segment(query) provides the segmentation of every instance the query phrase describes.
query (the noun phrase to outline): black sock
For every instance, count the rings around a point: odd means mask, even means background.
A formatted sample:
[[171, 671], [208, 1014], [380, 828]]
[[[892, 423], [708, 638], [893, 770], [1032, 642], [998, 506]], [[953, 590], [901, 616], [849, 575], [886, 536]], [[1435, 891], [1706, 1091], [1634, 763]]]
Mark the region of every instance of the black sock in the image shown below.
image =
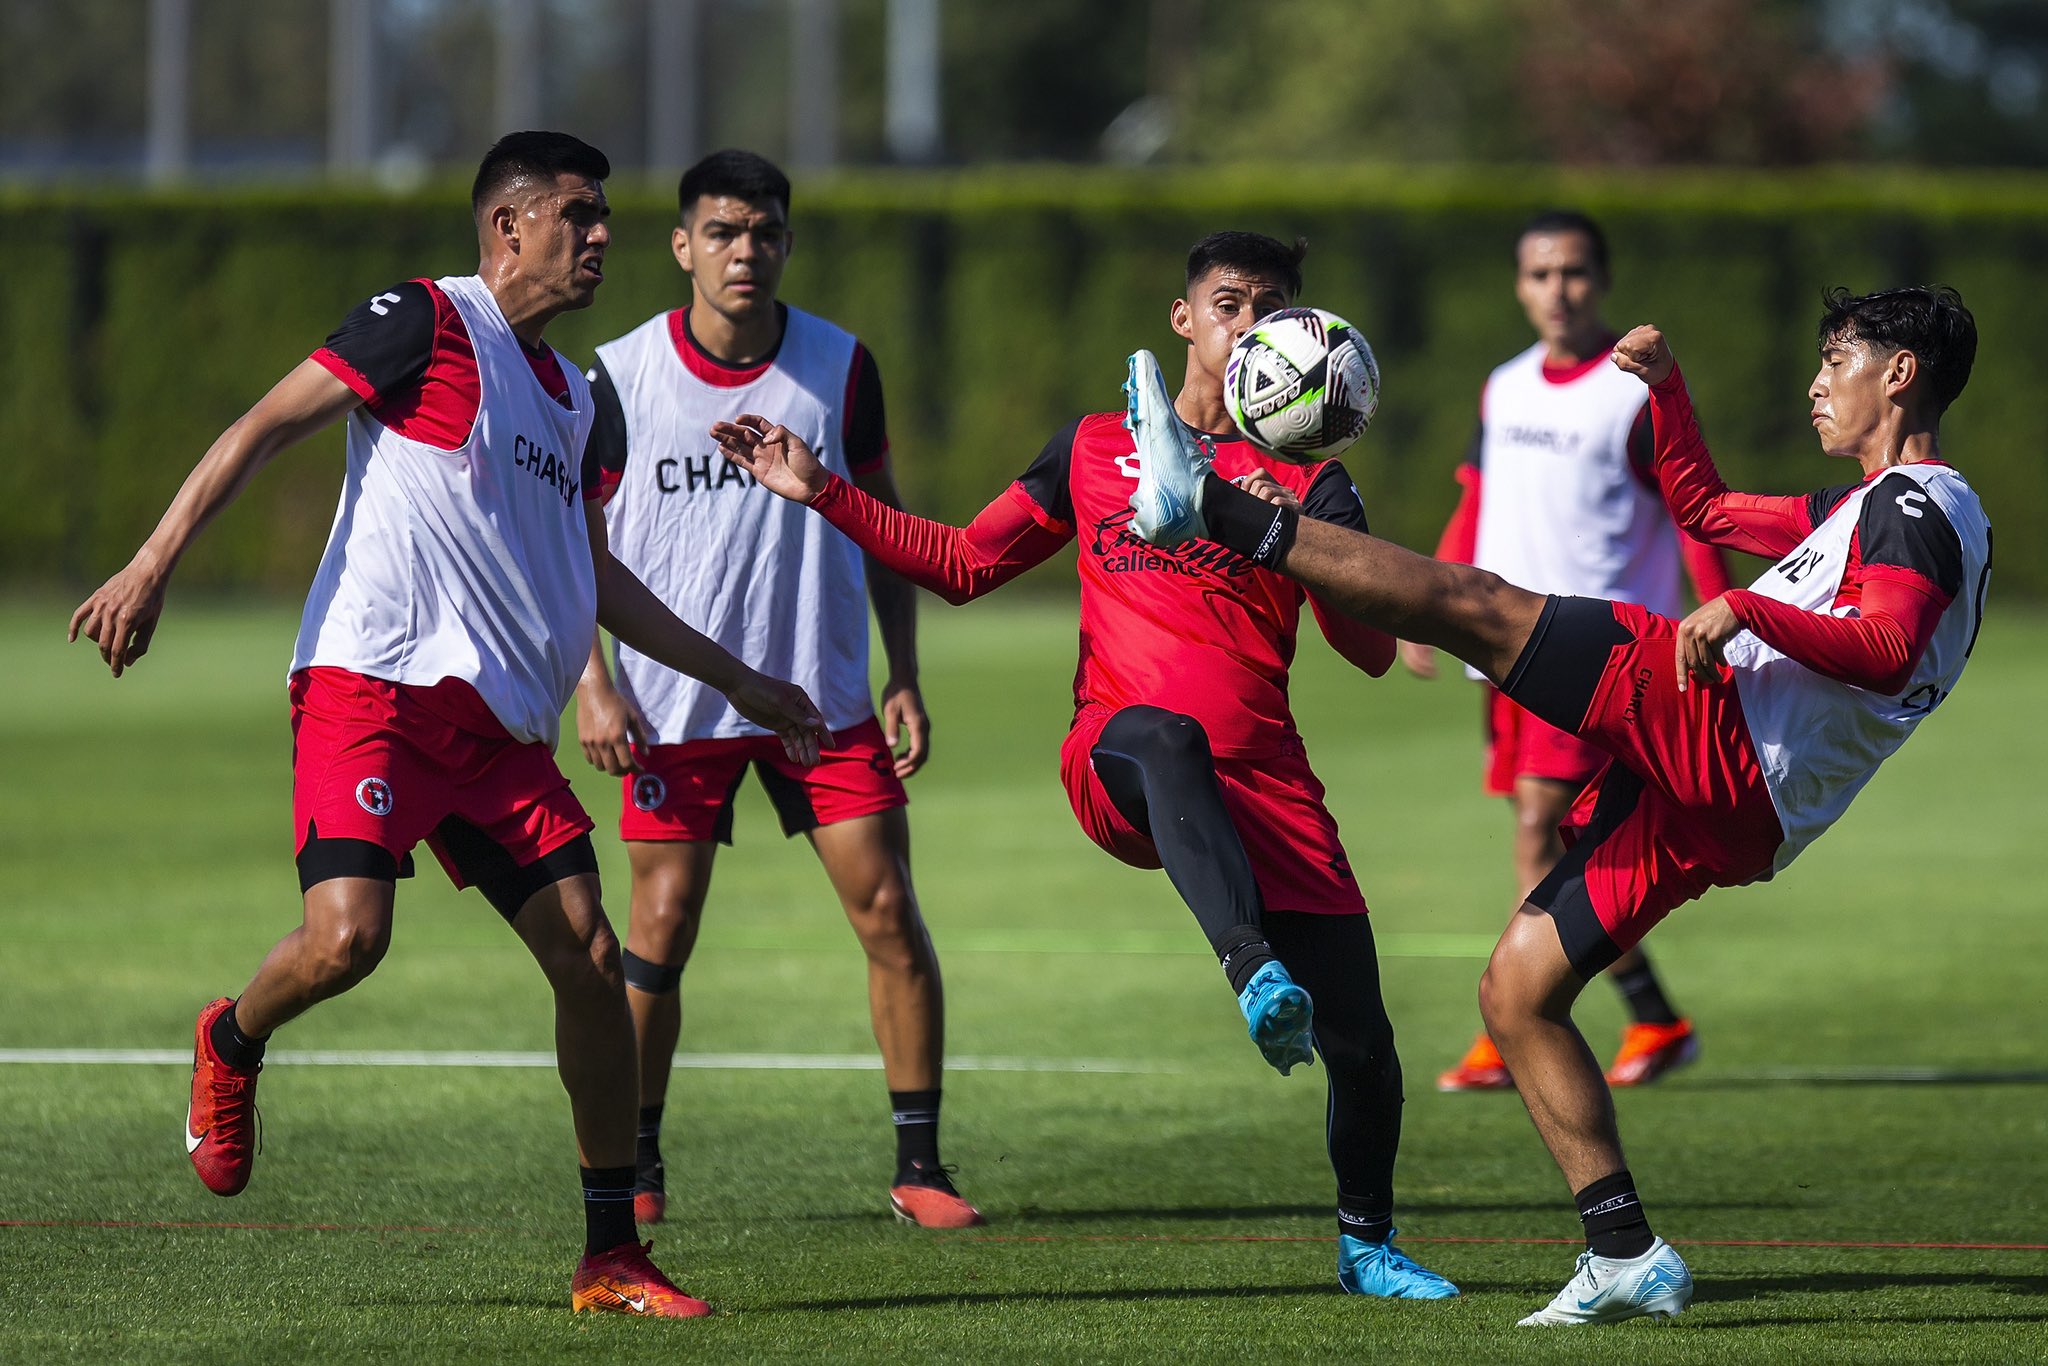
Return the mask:
[[918, 1175], [917, 1169], [936, 1170], [940, 1165], [938, 1142], [941, 1089], [936, 1087], [923, 1090], [889, 1091], [889, 1097], [897, 1141], [897, 1185]]
[[235, 1006], [231, 1005], [217, 1017], [210, 1030], [210, 1041], [215, 1052], [232, 1067], [239, 1071], [254, 1072], [260, 1068], [268, 1037], [248, 1038], [239, 1029]]
[[586, 1254], [597, 1254], [636, 1240], [633, 1207], [634, 1170], [630, 1167], [595, 1169], [583, 1167], [581, 1173], [586, 1224]]
[[1625, 973], [1610, 973], [1614, 985], [1624, 998], [1636, 1023], [1663, 1025], [1677, 1024], [1679, 1017], [1667, 999], [1652, 967], [1646, 958], [1638, 969]]
[[1576, 1194], [1575, 1198], [1585, 1230], [1589, 1250], [1598, 1256], [1616, 1259], [1631, 1259], [1642, 1255], [1652, 1247], [1654, 1237], [1630, 1173], [1626, 1169], [1594, 1182]]
[[1222, 544], [1269, 568], [1276, 566], [1294, 540], [1301, 514], [1268, 502], [1238, 488], [1212, 473], [1204, 475], [1200, 488], [1200, 504], [1209, 539]]
[[1371, 1243], [1385, 1243], [1390, 1239], [1393, 1230], [1391, 1210], [1377, 1213], [1359, 1212], [1340, 1206], [1337, 1213], [1339, 1234]]
[[665, 1190], [665, 1171], [659, 1148], [659, 1139], [664, 1105], [658, 1103], [640, 1108], [636, 1151], [635, 1190], [657, 1192]]
[[1245, 926], [1234, 930], [1215, 946], [1233, 993], [1241, 994], [1251, 979], [1262, 966], [1277, 959], [1261, 928]]

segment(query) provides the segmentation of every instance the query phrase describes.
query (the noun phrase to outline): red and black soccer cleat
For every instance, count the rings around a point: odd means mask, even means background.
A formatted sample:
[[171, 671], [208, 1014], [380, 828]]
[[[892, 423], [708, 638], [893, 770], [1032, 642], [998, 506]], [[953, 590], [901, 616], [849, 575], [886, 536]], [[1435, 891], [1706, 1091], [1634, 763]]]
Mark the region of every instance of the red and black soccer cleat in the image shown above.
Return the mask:
[[951, 1183], [948, 1168], [915, 1165], [903, 1180], [890, 1189], [890, 1202], [896, 1217], [901, 1222], [928, 1229], [963, 1229], [986, 1224], [983, 1215], [960, 1195]]
[[191, 1162], [205, 1185], [217, 1195], [234, 1196], [248, 1185], [259, 1141], [259, 1120], [254, 1099], [258, 1070], [243, 1071], [230, 1066], [213, 1048], [210, 1035], [215, 1022], [233, 1003], [232, 998], [219, 998], [203, 1008], [197, 1019], [191, 1095], [186, 1130], [186, 1146]]
[[710, 1315], [712, 1306], [679, 1290], [647, 1257], [653, 1243], [628, 1242], [601, 1253], [584, 1255], [572, 1278], [571, 1312], [615, 1312], [652, 1317], [693, 1318]]
[[1670, 1024], [1631, 1023], [1624, 1031], [1622, 1045], [1605, 1076], [1610, 1086], [1623, 1087], [1647, 1084], [1676, 1068], [1694, 1061], [1699, 1054], [1699, 1043], [1689, 1019], [1682, 1019]]
[[1437, 1080], [1437, 1090], [1445, 1092], [1511, 1089], [1514, 1083], [1498, 1050], [1488, 1035], [1482, 1032], [1463, 1059], [1457, 1066], [1440, 1074]]

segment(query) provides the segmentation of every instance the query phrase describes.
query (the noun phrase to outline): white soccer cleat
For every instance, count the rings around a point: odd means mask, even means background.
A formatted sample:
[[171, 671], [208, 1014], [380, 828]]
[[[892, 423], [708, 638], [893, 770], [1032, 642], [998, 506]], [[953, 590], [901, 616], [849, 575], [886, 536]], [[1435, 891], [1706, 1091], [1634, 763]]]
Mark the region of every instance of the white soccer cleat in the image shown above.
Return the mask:
[[1684, 1261], [1665, 1241], [1658, 1237], [1647, 1252], [1633, 1259], [1602, 1258], [1589, 1251], [1579, 1256], [1575, 1275], [1547, 1307], [1520, 1320], [1518, 1326], [1584, 1325], [1617, 1322], [1638, 1317], [1667, 1320], [1687, 1307], [1692, 1296], [1692, 1277]]
[[1129, 356], [1125, 426], [1133, 435], [1139, 471], [1138, 488], [1129, 501], [1134, 514], [1129, 529], [1148, 543], [1169, 547], [1204, 536], [1206, 529], [1199, 507], [1200, 480], [1214, 463], [1176, 414], [1155, 356], [1143, 348]]

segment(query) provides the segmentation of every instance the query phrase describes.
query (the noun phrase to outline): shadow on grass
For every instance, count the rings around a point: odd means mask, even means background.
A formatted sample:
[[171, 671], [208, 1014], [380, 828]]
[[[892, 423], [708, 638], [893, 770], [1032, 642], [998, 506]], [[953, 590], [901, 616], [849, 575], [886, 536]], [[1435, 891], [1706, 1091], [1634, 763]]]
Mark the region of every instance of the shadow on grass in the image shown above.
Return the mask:
[[[1334, 1204], [1277, 1204], [1212, 1206], [1139, 1206], [1067, 1209], [1027, 1206], [1000, 1214], [998, 1232], [1040, 1231], [1061, 1225], [1112, 1222], [1212, 1222], [1302, 1219], [1330, 1220]], [[1561, 1209], [1569, 1213], [1568, 1202], [1551, 1199], [1466, 1202], [1419, 1199], [1399, 1203], [1398, 1218], [1479, 1214], [1555, 1214]], [[1659, 1210], [1769, 1211], [1795, 1208], [1791, 1202], [1772, 1200], [1658, 1200]], [[808, 1222], [884, 1222], [892, 1217], [888, 1212], [863, 1209], [808, 1213], [802, 1217]]]
[[1321, 1297], [1341, 1294], [1333, 1282], [1309, 1284], [1263, 1285], [1224, 1287], [1126, 1287], [1091, 1289], [1058, 1289], [888, 1295], [782, 1302], [752, 1312], [829, 1312], [1013, 1304], [1019, 1302], [1072, 1303], [1173, 1300]]
[[[1709, 1277], [1697, 1284], [1694, 1304], [1762, 1301], [1793, 1294], [1841, 1295], [1922, 1288], [1974, 1290], [2029, 1297], [2048, 1297], [2048, 1275], [2025, 1275], [1991, 1271], [1910, 1273], [1854, 1272]], [[2048, 1304], [2037, 1311], [2011, 1314], [1974, 1315], [1936, 1307], [1923, 1315], [1879, 1305], [1875, 1313], [1860, 1309], [1853, 1315], [1858, 1322], [1941, 1322], [1950, 1320], [2036, 1322], [2048, 1321]], [[1715, 1320], [1712, 1326], [1721, 1327], [1743, 1324], [1780, 1324], [1808, 1321], [1763, 1315], [1755, 1319]], [[1818, 1322], [1841, 1322], [1840, 1314], [1812, 1320]]]
[[1861, 1074], [1850, 1072], [1835, 1074], [1818, 1071], [1780, 1075], [1758, 1074], [1727, 1076], [1690, 1076], [1676, 1082], [1669, 1089], [1673, 1092], [1704, 1090], [1752, 1090], [1797, 1087], [2016, 1086], [2048, 1085], [2048, 1070], [1990, 1071], [1943, 1070], [1930, 1068]]

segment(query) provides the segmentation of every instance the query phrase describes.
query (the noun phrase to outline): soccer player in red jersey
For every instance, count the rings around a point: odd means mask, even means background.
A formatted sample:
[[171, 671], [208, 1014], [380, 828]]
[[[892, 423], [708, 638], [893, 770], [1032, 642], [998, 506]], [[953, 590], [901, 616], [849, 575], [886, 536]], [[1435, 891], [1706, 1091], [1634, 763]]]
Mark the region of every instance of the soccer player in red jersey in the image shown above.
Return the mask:
[[1571, 1281], [1523, 1325], [1582, 1324], [1678, 1313], [1691, 1299], [1692, 1279], [1680, 1256], [1652, 1233], [1622, 1151], [1610, 1092], [1569, 1011], [1584, 986], [1675, 908], [1709, 889], [1771, 878], [1838, 819], [1879, 766], [1952, 691], [1977, 640], [1991, 566], [1991, 528], [1974, 490], [1941, 456], [1939, 418], [1966, 385], [1976, 350], [1976, 324], [1953, 289], [1914, 286], [1859, 296], [1829, 290], [1818, 330], [1820, 366], [1808, 392], [1823, 453], [1857, 463], [1862, 479], [1799, 498], [1730, 492], [1710, 461], [1682, 378], [1658, 329], [1640, 326], [1615, 345], [1614, 363], [1650, 386], [1659, 486], [1680, 526], [1711, 543], [1777, 558], [1751, 588], [1722, 594], [1679, 622], [1635, 604], [1533, 593], [1482, 570], [1439, 562], [1297, 512], [1278, 488], [1242, 489], [1205, 471], [1202, 453], [1180, 439], [1162, 402], [1136, 416], [1145, 466], [1139, 497], [1138, 533], [1150, 541], [1236, 548], [1379, 628], [1452, 651], [1545, 721], [1594, 742], [1613, 758], [1574, 809], [1575, 842], [1524, 903], [1497, 945], [1480, 983], [1480, 1010], [1538, 1130], [1574, 1193], [1588, 1241]]
[[[797, 433], [757, 415], [712, 428], [727, 456], [775, 493], [811, 507], [882, 564], [958, 603], [985, 594], [1075, 541], [1079, 545], [1081, 649], [1073, 723], [1062, 751], [1062, 774], [1077, 820], [1097, 845], [1131, 866], [1164, 868], [1217, 952], [1263, 1054], [1283, 1072], [1320, 1051], [1329, 1075], [1328, 1146], [1339, 1184], [1340, 1284], [1353, 1293], [1420, 1298], [1453, 1296], [1456, 1287], [1406, 1258], [1392, 1242], [1393, 1172], [1400, 1126], [1401, 1078], [1364, 901], [1288, 708], [1287, 675], [1305, 598], [1334, 648], [1368, 674], [1382, 675], [1393, 661], [1394, 639], [1331, 614], [1315, 597], [1220, 546], [1158, 550], [1131, 534], [1129, 497], [1139, 472], [1123, 413], [1086, 415], [1053, 436], [1033, 464], [963, 530], [911, 516], [869, 496], [822, 466]], [[1185, 292], [1170, 305], [1171, 328], [1188, 343], [1184, 382], [1172, 410], [1228, 475], [1252, 477], [1263, 461], [1229, 423], [1221, 382], [1229, 349], [1259, 317], [1290, 303], [1299, 291], [1301, 250], [1256, 233], [1223, 232], [1198, 242], [1188, 257]], [[1344, 468], [1328, 462], [1273, 475], [1318, 516], [1363, 530], [1365, 511]], [[1164, 387], [1155, 365], [1146, 382]]]
[[[871, 1020], [883, 1061], [898, 1154], [889, 1199], [899, 1218], [926, 1228], [970, 1228], [983, 1218], [954, 1188], [937, 1146], [944, 1045], [940, 968], [912, 886], [904, 782], [928, 757], [928, 723], [918, 688], [915, 591], [898, 576], [864, 564], [860, 550], [828, 525], [764, 491], [718, 456], [707, 435], [712, 424], [754, 407], [783, 413], [856, 486], [896, 506], [880, 378], [872, 356], [853, 335], [776, 297], [792, 241], [789, 179], [764, 157], [730, 148], [706, 157], [682, 173], [673, 250], [689, 281], [691, 300], [600, 346], [591, 378], [598, 411], [589, 452], [607, 492], [606, 517], [614, 553], [683, 616], [729, 649], [745, 649], [790, 674], [817, 702], [835, 738], [813, 767], [788, 764], [772, 734], [738, 714], [714, 691], [620, 645], [615, 683], [600, 642], [580, 683], [576, 726], [586, 759], [623, 782], [620, 834], [629, 852], [634, 886], [623, 965], [640, 1045], [641, 1105], [635, 1207], [642, 1222], [659, 1222], [666, 1208], [660, 1129], [681, 1020], [680, 980], [695, 943], [719, 843], [731, 843], [734, 797], [750, 765], [772, 799], [785, 834], [808, 837], [867, 955]], [[868, 599], [890, 664], [878, 720], [868, 680]]]
[[[1481, 394], [1481, 420], [1457, 477], [1463, 493], [1437, 547], [1436, 558], [1479, 566], [1531, 590], [1642, 603], [1663, 615], [1681, 615], [1681, 563], [1703, 603], [1732, 587], [1721, 552], [1677, 531], [1657, 489], [1647, 391], [1607, 361], [1616, 339], [1600, 308], [1611, 283], [1607, 241], [1598, 224], [1582, 213], [1557, 208], [1526, 221], [1515, 239], [1515, 291], [1537, 342], [1492, 371]], [[1565, 852], [1559, 829], [1576, 797], [1608, 757], [1589, 742], [1545, 722], [1483, 682], [1488, 733], [1485, 791], [1509, 799], [1515, 819], [1514, 862], [1518, 904]], [[1616, 1086], [1647, 1083], [1697, 1056], [1693, 1024], [1675, 1011], [1644, 951], [1637, 946], [1608, 970], [1632, 1017], [1606, 1079]], [[1462, 1060], [1437, 1078], [1441, 1090], [1506, 1090], [1512, 1083], [1493, 1041], [1483, 1031]], [[1404, 641], [1401, 657], [1419, 677], [1436, 675], [1434, 649]]]
[[306, 607], [291, 673], [295, 826], [304, 920], [274, 947], [238, 998], [215, 1000], [198, 1017], [186, 1148], [204, 1184], [224, 1196], [248, 1183], [256, 1148], [255, 1088], [267, 1039], [277, 1027], [368, 977], [390, 944], [396, 880], [411, 873], [411, 848], [424, 839], [457, 886], [476, 885], [531, 951], [554, 992], [556, 1046], [581, 1160], [588, 1237], [571, 1285], [571, 1308], [690, 1318], [710, 1312], [656, 1270], [635, 1236], [632, 1201], [636, 1083], [618, 944], [602, 908], [589, 820], [552, 759], [556, 731], [599, 622], [655, 657], [720, 689], [739, 711], [781, 737], [793, 760], [815, 763], [824, 723], [800, 687], [762, 676], [676, 618], [610, 554], [582, 457], [592, 409], [584, 379], [541, 339], [552, 318], [592, 302], [608, 242], [604, 154], [565, 133], [525, 132], [503, 137], [482, 160], [471, 194], [481, 260], [477, 275], [403, 283], [370, 299], [210, 447], [132, 562], [76, 609], [70, 631], [91, 638], [117, 677], [149, 648], [174, 566], [199, 532], [281, 450], [345, 418], [348, 466], [338, 516]]

